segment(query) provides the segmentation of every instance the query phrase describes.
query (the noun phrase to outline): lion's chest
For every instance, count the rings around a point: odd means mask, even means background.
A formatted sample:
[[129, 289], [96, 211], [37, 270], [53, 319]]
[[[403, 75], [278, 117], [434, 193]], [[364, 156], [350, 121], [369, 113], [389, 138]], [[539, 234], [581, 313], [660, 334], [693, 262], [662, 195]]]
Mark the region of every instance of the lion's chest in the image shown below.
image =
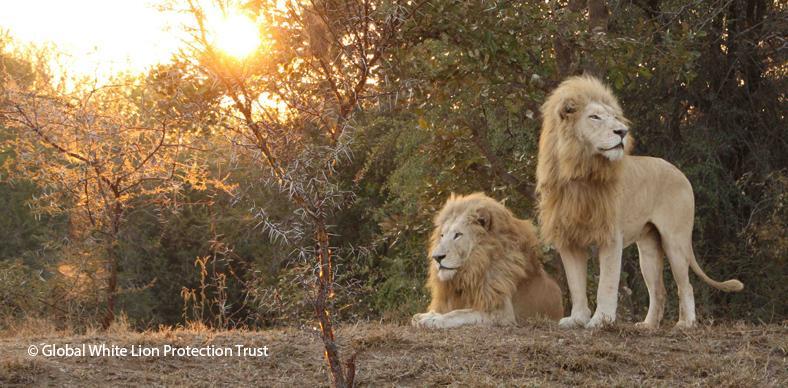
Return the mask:
[[470, 307], [469, 302], [466, 298], [468, 294], [462, 291], [464, 290], [460, 288], [456, 288], [451, 291], [449, 298], [448, 303], [450, 310], [461, 309]]
[[617, 215], [618, 187], [614, 185], [578, 181], [560, 188], [546, 198], [549, 202], [549, 212], [542, 212], [543, 226], [548, 235], [553, 242], [563, 246], [585, 246], [602, 243], [609, 240], [614, 232], [614, 226]]

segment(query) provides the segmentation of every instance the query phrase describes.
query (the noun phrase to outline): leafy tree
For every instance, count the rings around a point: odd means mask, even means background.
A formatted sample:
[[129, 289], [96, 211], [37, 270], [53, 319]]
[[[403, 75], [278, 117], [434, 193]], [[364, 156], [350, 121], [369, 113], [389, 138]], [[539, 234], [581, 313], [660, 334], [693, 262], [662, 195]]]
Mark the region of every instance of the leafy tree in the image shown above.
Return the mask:
[[106, 279], [106, 305], [101, 324], [105, 328], [109, 327], [115, 318], [115, 298], [118, 288], [118, 267], [122, 260], [118, 237], [125, 222], [130, 202], [143, 197], [152, 198], [167, 192], [164, 182], [171, 182], [175, 174], [186, 170], [188, 179], [199, 179], [191, 176], [200, 171], [182, 168], [178, 153], [184, 143], [186, 134], [177, 121], [166, 111], [158, 110], [154, 102], [148, 101], [145, 85], [133, 80], [119, 80], [113, 85], [81, 88], [71, 92], [53, 86], [49, 79], [42, 77], [27, 85], [14, 79], [9, 73], [1, 100], [3, 124], [15, 132], [4, 144], [4, 148], [12, 150], [16, 155], [9, 170], [17, 176], [37, 182], [44, 192], [34, 201], [39, 211], [50, 214], [67, 213], [75, 233], [83, 240], [97, 242], [103, 247], [105, 268], [99, 274]]

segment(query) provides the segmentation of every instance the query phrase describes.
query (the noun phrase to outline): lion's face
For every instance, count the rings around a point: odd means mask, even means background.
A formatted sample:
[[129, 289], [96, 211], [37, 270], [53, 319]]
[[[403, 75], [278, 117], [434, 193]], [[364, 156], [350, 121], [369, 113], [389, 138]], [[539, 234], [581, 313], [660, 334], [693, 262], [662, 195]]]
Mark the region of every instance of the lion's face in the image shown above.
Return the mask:
[[447, 281], [453, 278], [457, 272], [466, 264], [475, 244], [476, 233], [474, 226], [470, 225], [467, 219], [461, 218], [452, 220], [438, 227], [435, 233], [440, 233], [435, 238], [435, 243], [432, 248], [430, 254], [430, 258], [437, 271], [438, 278], [442, 281]]
[[620, 159], [624, 156], [628, 140], [627, 134], [629, 130], [623, 119], [617, 111], [613, 108], [604, 104], [596, 102], [590, 102], [585, 107], [578, 115], [575, 127], [578, 135], [586, 142], [587, 146], [591, 148], [593, 153], [600, 154], [610, 160], [613, 161]]

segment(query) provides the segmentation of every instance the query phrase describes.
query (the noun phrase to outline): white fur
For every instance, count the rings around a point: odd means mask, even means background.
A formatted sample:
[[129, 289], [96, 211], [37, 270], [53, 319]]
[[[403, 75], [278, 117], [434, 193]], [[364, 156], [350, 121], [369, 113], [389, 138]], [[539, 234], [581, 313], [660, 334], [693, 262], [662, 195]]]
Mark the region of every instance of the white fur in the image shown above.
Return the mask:
[[[537, 190], [540, 195], [540, 215], [544, 240], [556, 246], [562, 259], [572, 300], [571, 314], [559, 321], [561, 327], [597, 328], [614, 322], [615, 318], [623, 248], [633, 243], [638, 245], [640, 264], [650, 299], [648, 313], [638, 327], [657, 328], [664, 314], [665, 292], [662, 275], [663, 257], [667, 256], [678, 288], [679, 318], [676, 327], [692, 327], [696, 320], [693, 290], [688, 273], [690, 269], [709, 285], [726, 292], [743, 290], [743, 284], [734, 278], [720, 283], [708, 277], [698, 265], [691, 245], [694, 216], [694, 197], [691, 184], [679, 169], [662, 159], [627, 155], [626, 149], [631, 148], [626, 120], [612, 91], [594, 77], [570, 77], [553, 91], [542, 106], [543, 120], [537, 169]], [[591, 315], [586, 294], [587, 282], [587, 249], [594, 244], [599, 250], [600, 271], [596, 311]]]
[[439, 265], [435, 260], [434, 264], [438, 270], [438, 278], [442, 281], [448, 281], [453, 278], [459, 268], [463, 266], [468, 258], [470, 251], [475, 244], [474, 233], [469, 232], [467, 223], [462, 220], [455, 220], [455, 222], [445, 225], [441, 229], [441, 235], [437, 246], [430, 252], [430, 256], [441, 255], [446, 255]]
[[502, 309], [488, 313], [472, 309], [458, 309], [442, 314], [432, 311], [426, 313], [414, 314], [411, 324], [416, 327], [431, 328], [451, 328], [466, 325], [485, 325], [489, 326], [494, 324], [501, 325], [514, 325], [516, 321], [512, 304], [510, 300], [506, 300]]
[[599, 153], [613, 161], [621, 159], [624, 155], [624, 148], [627, 144], [628, 138], [623, 138], [614, 132], [616, 130], [628, 130], [627, 126], [617, 116], [615, 109], [607, 105], [596, 102], [590, 102], [580, 114], [577, 124], [577, 131], [584, 139], [586, 144], [593, 147], [593, 153]]
[[482, 193], [475, 193], [465, 196], [452, 195], [434, 219], [435, 227], [430, 235], [429, 274], [427, 282], [431, 295], [428, 312], [414, 315], [411, 322], [415, 327], [444, 328], [466, 325], [514, 325], [530, 317], [541, 316], [557, 320], [563, 316], [560, 287], [543, 269], [540, 260], [539, 241], [532, 223], [516, 218], [504, 205]]

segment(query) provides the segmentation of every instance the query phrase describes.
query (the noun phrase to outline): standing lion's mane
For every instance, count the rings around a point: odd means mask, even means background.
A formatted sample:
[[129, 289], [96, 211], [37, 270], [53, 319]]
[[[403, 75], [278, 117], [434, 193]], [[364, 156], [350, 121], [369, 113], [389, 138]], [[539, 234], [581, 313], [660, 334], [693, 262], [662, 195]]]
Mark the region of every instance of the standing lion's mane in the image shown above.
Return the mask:
[[[591, 101], [610, 106], [622, 122], [626, 122], [620, 105], [610, 89], [596, 78], [588, 76], [577, 76], [566, 79], [548, 96], [541, 109], [543, 119], [539, 145], [539, 154], [536, 173], [539, 199], [539, 216], [542, 236], [545, 241], [558, 247], [578, 247], [607, 242], [612, 235], [616, 216], [616, 199], [621, 163], [612, 162], [587, 147], [580, 138], [575, 128], [579, 115]], [[632, 141], [630, 137], [625, 152], [630, 153]]]

